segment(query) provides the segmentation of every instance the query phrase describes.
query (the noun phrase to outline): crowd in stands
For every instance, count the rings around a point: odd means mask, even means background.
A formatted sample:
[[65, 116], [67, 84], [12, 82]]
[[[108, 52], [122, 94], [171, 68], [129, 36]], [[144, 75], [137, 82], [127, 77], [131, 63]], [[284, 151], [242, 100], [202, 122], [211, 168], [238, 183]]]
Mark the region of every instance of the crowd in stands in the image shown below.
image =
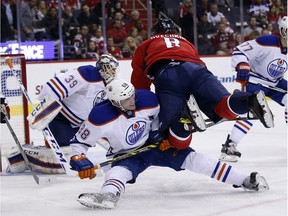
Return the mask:
[[[235, 20], [230, 20], [223, 9], [237, 7], [237, 0], [196, 0], [197, 4], [193, 5], [191, 0], [181, 0], [179, 3], [179, 13], [174, 20], [181, 28], [182, 36], [191, 42], [194, 43], [196, 34], [199, 54], [202, 55], [223, 55], [230, 54], [235, 46], [243, 42], [241, 37], [240, 28], [235, 25]], [[104, 53], [104, 43], [102, 23], [103, 18], [101, 0], [61, 0], [62, 18], [61, 22], [64, 47], [64, 55], [65, 59], [97, 59], [100, 55]], [[133, 10], [126, 12], [122, 5], [126, 1], [116, 0], [107, 0], [105, 7], [106, 12], [105, 17], [107, 21], [106, 31], [107, 51], [117, 58], [131, 58], [136, 48], [140, 43], [148, 38], [148, 30], [147, 23], [141, 19], [139, 11]], [[42, 41], [51, 40], [55, 41], [59, 40], [59, 22], [58, 15], [59, 0], [22, 0], [20, 7], [20, 21], [21, 41]], [[279, 19], [287, 14], [287, 2], [283, 0], [249, 0], [248, 4], [246, 3], [244, 11], [247, 25], [245, 25], [243, 32], [244, 36], [244, 40], [250, 40], [265, 34], [279, 34], [277, 24]], [[17, 33], [16, 0], [1, 0], [1, 42], [13, 41], [17, 41]], [[165, 12], [165, 6], [164, 1], [152, 1], [154, 10]], [[193, 10], [196, 5], [196, 20], [194, 20]], [[197, 25], [197, 34], [194, 33], [194, 25]]]

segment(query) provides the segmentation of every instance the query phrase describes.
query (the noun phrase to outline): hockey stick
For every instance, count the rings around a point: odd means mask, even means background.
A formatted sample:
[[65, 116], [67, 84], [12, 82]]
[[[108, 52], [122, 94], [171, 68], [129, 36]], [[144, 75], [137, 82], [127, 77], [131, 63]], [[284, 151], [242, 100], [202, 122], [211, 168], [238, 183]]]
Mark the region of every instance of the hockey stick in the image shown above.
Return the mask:
[[262, 87], [269, 88], [269, 89], [277, 91], [281, 93], [287, 94], [287, 90], [282, 89], [280, 88], [267, 85], [263, 84], [250, 82], [252, 84], [254, 84], [262, 86]]
[[[65, 156], [53, 135], [48, 126], [47, 127], [43, 129], [43, 134], [50, 146], [55, 156], [58, 160], [62, 168], [66, 173], [66, 174], [73, 175], [77, 176], [77, 173], [71, 170], [70, 167], [70, 166]], [[29, 96], [27, 91], [24, 86], [21, 80], [17, 75], [17, 71], [14, 68], [12, 61], [10, 57], [6, 57], [5, 60], [12, 72], [18, 81], [21, 89], [28, 102], [30, 106], [34, 109], [34, 105]]]
[[[120, 160], [125, 159], [138, 154], [155, 148], [160, 146], [161, 142], [156, 142], [156, 143], [148, 145], [143, 147], [127, 153], [119, 156], [96, 165], [98, 167], [103, 167], [112, 164], [112, 163]], [[223, 122], [230, 121], [244, 120], [248, 120], [248, 118], [246, 117], [240, 117], [231, 120], [223, 119], [215, 123], [211, 121], [213, 120], [207, 119], [204, 121], [208, 123], [207, 125], [206, 123], [206, 128], [208, 128], [214, 126]], [[196, 132], [198, 131], [192, 131], [192, 133]], [[256, 118], [252, 118], [252, 120], [254, 119], [258, 119]]]
[[26, 166], [31, 172], [34, 179], [37, 184], [44, 183], [49, 183], [55, 180], [52, 180], [54, 179], [48, 177], [46, 178], [42, 178], [40, 179], [36, 174], [33, 169], [31, 164], [28, 159], [14, 131], [7, 117], [7, 113], [5, 105], [1, 104], [1, 112], [4, 113], [4, 118], [7, 126], [15, 142], [16, 143], [19, 150], [24, 160], [24, 162]]

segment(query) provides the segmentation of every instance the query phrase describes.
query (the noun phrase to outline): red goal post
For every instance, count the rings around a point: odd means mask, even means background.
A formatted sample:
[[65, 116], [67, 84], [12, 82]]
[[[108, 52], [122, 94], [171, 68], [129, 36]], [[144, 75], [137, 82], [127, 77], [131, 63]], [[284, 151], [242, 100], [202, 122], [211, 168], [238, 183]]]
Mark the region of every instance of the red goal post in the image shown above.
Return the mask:
[[[9, 55], [0, 55], [1, 63], [1, 84], [0, 95], [6, 97], [8, 104], [10, 108], [10, 113], [11, 117], [9, 122], [10, 122], [21, 144], [26, 144], [30, 143], [29, 126], [28, 122], [26, 118], [28, 114], [28, 106], [27, 101], [22, 92], [19, 83], [13, 74], [9, 67], [5, 61], [6, 56], [10, 58], [19, 77], [22, 81], [27, 90], [27, 84], [26, 63], [24, 54], [11, 54]], [[6, 151], [13, 146], [15, 146], [15, 142], [6, 125], [1, 123], [1, 145], [2, 153]]]

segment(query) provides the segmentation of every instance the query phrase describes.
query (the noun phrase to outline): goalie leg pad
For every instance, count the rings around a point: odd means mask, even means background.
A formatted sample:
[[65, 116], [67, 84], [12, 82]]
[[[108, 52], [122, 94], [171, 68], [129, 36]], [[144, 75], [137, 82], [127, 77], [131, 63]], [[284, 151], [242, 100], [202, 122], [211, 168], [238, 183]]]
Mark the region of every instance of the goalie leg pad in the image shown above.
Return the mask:
[[[51, 149], [44, 146], [38, 146], [36, 147], [32, 145], [26, 145], [22, 146], [25, 153], [32, 167], [35, 172], [50, 174], [52, 173], [54, 174], [58, 173], [60, 174], [65, 173], [62, 169], [60, 164], [59, 164], [57, 159], [56, 159], [52, 150]], [[20, 152], [17, 148], [14, 148], [7, 152], [6, 157], [8, 161], [8, 169], [6, 169], [12, 173], [16, 173], [23, 172], [28, 169], [27, 168], [24, 162], [24, 160]], [[71, 147], [63, 147], [61, 148], [64, 154], [67, 158], [71, 157], [72, 150]]]

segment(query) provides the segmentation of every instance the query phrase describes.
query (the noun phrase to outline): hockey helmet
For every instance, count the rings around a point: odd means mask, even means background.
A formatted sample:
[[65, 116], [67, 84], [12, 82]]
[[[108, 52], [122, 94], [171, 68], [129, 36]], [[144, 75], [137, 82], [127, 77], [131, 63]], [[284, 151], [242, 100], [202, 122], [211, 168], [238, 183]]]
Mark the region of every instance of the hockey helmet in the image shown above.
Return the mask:
[[96, 67], [98, 70], [103, 79], [105, 80], [106, 84], [110, 83], [116, 76], [118, 71], [119, 65], [119, 63], [115, 57], [110, 54], [102, 54], [96, 63]]
[[131, 83], [121, 79], [115, 79], [109, 83], [106, 87], [107, 98], [110, 100], [113, 105], [119, 108], [123, 111], [126, 111], [126, 109], [122, 106], [121, 101], [122, 101], [129, 98], [134, 95], [135, 91], [134, 87]]
[[177, 33], [177, 30], [175, 25], [173, 21], [169, 18], [160, 18], [156, 21], [158, 22], [153, 26], [151, 30], [151, 34], [154, 35], [160, 33]]
[[278, 22], [280, 35], [287, 41], [287, 27], [288, 17], [286, 16], [285, 16]]

